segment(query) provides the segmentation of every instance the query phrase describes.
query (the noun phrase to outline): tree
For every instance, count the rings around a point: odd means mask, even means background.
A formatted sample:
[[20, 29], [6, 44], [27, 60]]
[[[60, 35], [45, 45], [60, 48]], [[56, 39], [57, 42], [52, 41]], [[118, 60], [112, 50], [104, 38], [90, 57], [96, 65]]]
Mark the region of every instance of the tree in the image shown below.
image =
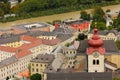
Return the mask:
[[117, 26], [117, 30], [120, 31], [120, 24]]
[[28, 69], [30, 73], [29, 73], [31, 76], [31, 65], [29, 63], [28, 68]]
[[114, 19], [113, 22], [113, 27], [119, 30], [120, 32], [120, 14], [119, 12], [117, 19]]
[[0, 10], [0, 17], [3, 17], [4, 16], [4, 12], [1, 8]]
[[22, 0], [18, 0], [19, 4]]
[[67, 47], [71, 46], [70, 45], [70, 43], [68, 42], [64, 45]]
[[102, 8], [97, 6], [97, 8], [96, 6], [93, 10], [92, 16], [93, 14], [93, 19], [97, 21], [98, 22], [106, 22], [105, 18], [104, 17], [105, 14]]
[[81, 11], [80, 13], [81, 17], [79, 17], [85, 20], [90, 20], [90, 14], [86, 14], [88, 13], [85, 11]]
[[79, 34], [77, 39], [80, 41], [85, 39], [85, 35], [82, 33], [80, 34]]
[[109, 10], [108, 8], [106, 11], [107, 14], [107, 12], [111, 12], [110, 8]]
[[120, 80], [120, 78], [115, 78], [112, 80]]
[[0, 2], [0, 9], [2, 9], [6, 15], [6, 13], [9, 13], [10, 9], [10, 4], [8, 3], [5, 4], [5, 3]]
[[30, 80], [41, 80], [41, 75], [37, 73], [35, 74], [33, 74], [30, 78]]
[[91, 26], [91, 30], [92, 29], [95, 27], [96, 27], [100, 30], [106, 30], [107, 28], [105, 23], [103, 22], [97, 22], [96, 26], [94, 21]]
[[113, 26], [108, 26], [108, 30], [112, 30], [113, 28]]
[[8, 3], [7, 2], [9, 1], [7, 0], [0, 0], [0, 2]]

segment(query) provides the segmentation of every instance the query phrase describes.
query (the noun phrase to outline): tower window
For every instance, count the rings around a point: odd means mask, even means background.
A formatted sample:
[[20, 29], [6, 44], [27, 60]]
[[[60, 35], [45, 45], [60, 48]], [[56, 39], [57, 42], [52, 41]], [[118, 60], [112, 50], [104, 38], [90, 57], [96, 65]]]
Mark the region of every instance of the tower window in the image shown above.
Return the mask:
[[99, 60], [93, 60], [93, 65], [99, 65]]
[[99, 60], [97, 60], [97, 65], [99, 65]]
[[93, 65], [95, 65], [95, 60], [93, 60]]

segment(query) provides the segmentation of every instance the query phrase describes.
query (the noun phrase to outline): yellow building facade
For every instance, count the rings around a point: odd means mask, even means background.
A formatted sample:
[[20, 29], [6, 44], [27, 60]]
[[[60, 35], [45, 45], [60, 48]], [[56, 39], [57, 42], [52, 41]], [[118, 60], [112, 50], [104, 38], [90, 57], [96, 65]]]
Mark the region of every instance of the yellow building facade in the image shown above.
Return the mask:
[[45, 71], [49, 64], [51, 64], [54, 59], [54, 55], [50, 54], [39, 54], [39, 55], [30, 61], [30, 73], [31, 75], [36, 74], [36, 73], [41, 74], [43, 80], [44, 79], [46, 78], [46, 74]]
[[119, 67], [120, 69], [120, 54], [112, 54], [108, 55], [105, 55], [105, 59], [106, 59], [111, 62], [116, 64], [118, 69]]

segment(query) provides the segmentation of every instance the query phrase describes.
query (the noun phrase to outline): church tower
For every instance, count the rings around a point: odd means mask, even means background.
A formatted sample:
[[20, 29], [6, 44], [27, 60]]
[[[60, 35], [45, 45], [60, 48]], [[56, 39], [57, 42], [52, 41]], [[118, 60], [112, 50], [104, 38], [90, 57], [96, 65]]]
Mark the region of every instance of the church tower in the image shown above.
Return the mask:
[[94, 33], [91, 39], [88, 40], [88, 41], [89, 46], [86, 51], [88, 56], [88, 72], [104, 72], [105, 71], [104, 66], [104, 60], [105, 48], [102, 47], [104, 43], [102, 39], [99, 37], [98, 33], [98, 29], [96, 28], [94, 28]]

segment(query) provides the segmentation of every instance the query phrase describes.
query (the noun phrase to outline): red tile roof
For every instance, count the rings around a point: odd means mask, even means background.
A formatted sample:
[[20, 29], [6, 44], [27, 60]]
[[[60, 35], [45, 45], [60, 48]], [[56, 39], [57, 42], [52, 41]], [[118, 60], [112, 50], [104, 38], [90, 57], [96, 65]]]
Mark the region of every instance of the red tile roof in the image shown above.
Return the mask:
[[22, 51], [22, 49], [17, 51], [19, 52], [14, 55], [18, 58], [21, 58], [26, 56], [32, 54], [32, 52], [28, 50], [23, 49]]
[[23, 40], [29, 41], [32, 43], [27, 43], [26, 45], [26, 43], [21, 45], [20, 47], [16, 48], [11, 47], [7, 46], [0, 46], [0, 50], [10, 52], [16, 52], [15, 56], [18, 58], [21, 58], [32, 53], [32, 52], [29, 51], [29, 49], [37, 46], [42, 44], [49, 45], [53, 45], [57, 44], [61, 42], [61, 40], [57, 38], [52, 40], [40, 39], [28, 36], [21, 36], [22, 41]]
[[2, 51], [11, 52], [16, 52], [17, 50], [17, 49], [12, 47], [6, 46], [0, 46], [0, 50]]
[[40, 39], [42, 40], [42, 44], [49, 45], [55, 45], [61, 42], [63, 40], [61, 40], [57, 38], [56, 39], [48, 40], [44, 39]]
[[37, 39], [37, 38], [25, 35], [19, 37], [21, 38], [19, 39], [23, 40], [33, 42], [39, 39]]

